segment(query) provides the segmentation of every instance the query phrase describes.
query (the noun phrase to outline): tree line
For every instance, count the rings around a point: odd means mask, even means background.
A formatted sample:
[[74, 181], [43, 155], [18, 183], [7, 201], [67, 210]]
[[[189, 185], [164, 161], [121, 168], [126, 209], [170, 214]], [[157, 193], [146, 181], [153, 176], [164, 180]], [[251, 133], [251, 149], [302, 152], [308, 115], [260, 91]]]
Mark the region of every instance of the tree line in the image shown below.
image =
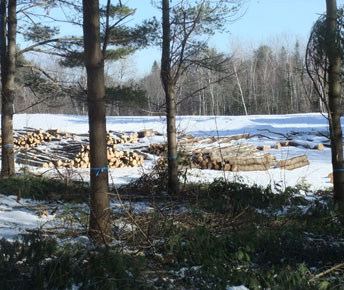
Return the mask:
[[[293, 47], [280, 46], [276, 47], [271, 44], [263, 44], [252, 50], [244, 49], [245, 44], [238, 44], [234, 52], [226, 54], [217, 52], [215, 48], [209, 49], [206, 54], [221, 61], [221, 69], [216, 71], [209, 67], [199, 67], [195, 69], [189, 69], [178, 81], [176, 85], [176, 92], [177, 112], [181, 115], [237, 115], [270, 114], [284, 114], [318, 112], [324, 112], [326, 109], [315, 91], [315, 86], [307, 73], [305, 66], [305, 57], [306, 47], [296, 40]], [[46, 65], [43, 61], [39, 66], [43, 69], [50, 65], [50, 74], [61, 83], [51, 88], [40, 75], [34, 76], [40, 80], [40, 86], [33, 89], [28, 86], [23, 86], [14, 102], [15, 112], [36, 113], [48, 113], [86, 115], [87, 111], [87, 102], [84, 87], [86, 83], [82, 72], [78, 69], [64, 67], [55, 62], [53, 70], [49, 61]], [[165, 98], [160, 76], [160, 63], [154, 62], [150, 72], [142, 78], [135, 78], [123, 68], [123, 79], [113, 77], [105, 73], [106, 93], [106, 114], [114, 116], [146, 115], [163, 114], [165, 107]], [[17, 79], [18, 83], [24, 83], [34, 78], [28, 70], [20, 69]]]
[[[183, 105], [177, 108], [178, 114], [185, 115], [232, 115], [265, 114], [283, 114], [317, 112], [322, 112], [324, 109], [314, 89], [314, 85], [306, 72], [304, 58], [305, 50], [297, 40], [292, 50], [283, 46], [278, 49], [274, 49], [268, 45], [262, 45], [250, 52], [237, 51], [227, 56], [217, 53], [215, 49], [209, 50], [208, 54], [215, 55], [223, 60], [221, 71], [215, 71], [210, 68], [204, 67], [189, 71], [182, 77], [177, 85], [176, 102]], [[161, 110], [164, 106], [164, 97], [159, 76], [160, 67], [158, 63], [154, 63], [151, 72], [139, 81], [146, 91], [147, 103], [147, 113], [152, 114]]]

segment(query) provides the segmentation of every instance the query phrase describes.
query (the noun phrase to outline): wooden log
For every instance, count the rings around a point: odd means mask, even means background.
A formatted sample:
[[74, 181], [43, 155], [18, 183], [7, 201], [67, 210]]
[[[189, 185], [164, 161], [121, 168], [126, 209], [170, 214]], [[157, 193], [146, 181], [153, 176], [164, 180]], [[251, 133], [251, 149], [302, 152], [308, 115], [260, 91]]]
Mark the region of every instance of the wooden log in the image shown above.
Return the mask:
[[137, 131], [137, 135], [139, 138], [150, 137], [152, 135], [153, 131], [153, 129], [145, 129], [147, 130], [142, 130], [138, 132]]
[[264, 164], [260, 164], [242, 165], [233, 165], [231, 170], [234, 172], [245, 171], [265, 171], [269, 169], [270, 169], [271, 165], [268, 163]]
[[259, 165], [269, 164], [276, 163], [275, 161], [275, 157], [270, 154], [266, 154], [266, 155], [259, 157], [251, 157], [235, 158], [227, 160], [226, 161], [233, 166], [234, 165], [242, 166]]
[[215, 163], [214, 166], [215, 171], [216, 170], [220, 170], [222, 167], [219, 163]]
[[313, 149], [314, 149], [322, 151], [324, 150], [324, 145], [323, 144], [320, 144], [313, 146], [312, 150]]
[[250, 134], [248, 133], [246, 134], [242, 134], [230, 136], [228, 138], [230, 141], [233, 140], [247, 139], [250, 138]]
[[276, 149], [280, 150], [282, 146], [280, 142], [278, 142], [270, 148], [275, 149]]
[[317, 144], [315, 145], [311, 143], [305, 143], [293, 141], [288, 141], [284, 143], [288, 144], [284, 146], [288, 146], [301, 147], [308, 149], [313, 149], [323, 151], [324, 149], [324, 145], [322, 144]]
[[254, 152], [257, 152], [257, 150], [254, 146], [248, 145], [240, 145], [240, 144], [237, 146], [230, 146], [219, 148], [215, 148], [204, 150], [203, 153], [209, 153], [209, 155], [212, 160], [221, 161], [227, 161], [228, 159], [232, 159], [239, 155], [243, 153], [246, 155], [250, 154]]
[[264, 151], [272, 149], [271, 148], [271, 146], [265, 145], [261, 146], [257, 146], [256, 148], [261, 151]]
[[227, 163], [225, 163], [223, 167], [223, 170], [226, 171], [230, 171], [231, 169], [231, 165]]
[[130, 163], [130, 166], [135, 167], [139, 166], [138, 165], [138, 162], [137, 161], [133, 159], [134, 160], [130, 161], [129, 165]]
[[301, 161], [287, 165], [283, 167], [281, 167], [281, 169], [290, 170], [296, 169], [299, 168], [310, 165], [309, 160], [303, 160]]
[[333, 176], [333, 172], [332, 172], [328, 174], [328, 178], [330, 179], [330, 183], [334, 184], [332, 183], [334, 183]]
[[281, 168], [284, 167], [289, 166], [293, 164], [301, 162], [307, 160], [307, 155], [305, 154], [302, 155], [294, 157], [284, 160], [279, 161], [279, 165]]
[[56, 161], [55, 160], [55, 164], [57, 167], [61, 167], [63, 163], [60, 159]]
[[32, 166], [39, 167], [41, 167], [46, 163], [38, 160], [29, 159], [25, 159], [18, 157], [16, 157], [16, 163], [21, 164]]
[[52, 135], [56, 135], [61, 131], [58, 129], [50, 129], [46, 131], [48, 133]]

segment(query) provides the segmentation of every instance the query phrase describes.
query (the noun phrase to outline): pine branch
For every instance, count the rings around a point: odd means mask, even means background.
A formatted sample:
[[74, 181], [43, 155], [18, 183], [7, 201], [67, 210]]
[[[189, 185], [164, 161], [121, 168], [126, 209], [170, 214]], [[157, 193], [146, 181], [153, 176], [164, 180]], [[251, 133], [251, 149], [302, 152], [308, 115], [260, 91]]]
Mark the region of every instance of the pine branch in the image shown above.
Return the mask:
[[43, 41], [40, 42], [32, 45], [18, 52], [17, 51], [16, 57], [17, 57], [27, 52], [31, 51], [37, 47], [41, 46], [54, 42], [70, 41], [77, 40], [82, 40], [82, 38], [78, 38], [73, 37], [69, 38], [59, 38], [51, 39]]

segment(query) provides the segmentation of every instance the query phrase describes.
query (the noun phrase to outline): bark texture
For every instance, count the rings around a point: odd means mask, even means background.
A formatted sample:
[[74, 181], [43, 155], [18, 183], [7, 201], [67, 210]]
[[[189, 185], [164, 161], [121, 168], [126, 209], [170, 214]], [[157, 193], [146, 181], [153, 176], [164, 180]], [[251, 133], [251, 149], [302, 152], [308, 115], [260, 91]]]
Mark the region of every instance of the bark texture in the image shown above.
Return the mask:
[[176, 104], [174, 87], [175, 89], [175, 79], [172, 75], [171, 60], [171, 54], [170, 47], [171, 43], [170, 26], [170, 13], [169, 0], [162, 0], [162, 7], [163, 37], [161, 71], [161, 78], [165, 94], [167, 111], [167, 126], [168, 148], [168, 189], [170, 193], [175, 194], [179, 193], [178, 166], [176, 132]]
[[104, 74], [104, 60], [101, 51], [100, 27], [99, 18], [99, 0], [83, 0], [84, 34], [85, 63], [87, 74], [87, 89], [89, 114], [90, 142], [90, 156], [91, 170], [90, 174], [91, 180], [91, 207], [89, 233], [91, 239], [96, 243], [107, 243], [110, 238], [110, 212], [108, 192], [108, 182], [106, 132], [105, 101]]
[[328, 91], [328, 99], [330, 112], [329, 113], [332, 160], [334, 183], [334, 200], [344, 206], [344, 174], [342, 134], [342, 130], [340, 121], [341, 113], [341, 54], [340, 47], [337, 40], [337, 7], [336, 0], [326, 0], [327, 14], [326, 12], [327, 20], [327, 33], [328, 37], [327, 46], [327, 54], [329, 62], [328, 77], [329, 86]]
[[7, 46], [6, 43], [6, 1], [2, 1], [2, 19], [1, 23], [2, 27], [1, 32], [2, 33], [1, 40], [1, 60], [2, 90], [1, 92], [2, 100], [1, 129], [2, 129], [2, 161], [1, 176], [6, 178], [15, 174], [14, 157], [13, 132], [13, 112], [15, 89], [16, 52], [17, 17], [16, 12], [17, 0], [9, 0], [8, 5], [8, 17], [7, 22], [8, 26], [7, 37]]

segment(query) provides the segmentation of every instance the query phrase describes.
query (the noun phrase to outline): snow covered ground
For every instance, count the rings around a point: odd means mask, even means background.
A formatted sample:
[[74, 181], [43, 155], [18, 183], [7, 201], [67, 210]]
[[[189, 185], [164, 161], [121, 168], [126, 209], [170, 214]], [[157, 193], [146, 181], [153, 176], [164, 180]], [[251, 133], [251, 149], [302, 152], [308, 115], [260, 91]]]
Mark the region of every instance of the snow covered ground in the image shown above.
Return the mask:
[[[316, 113], [310, 114], [276, 115], [269, 116], [265, 115], [249, 116], [185, 116], [177, 118], [177, 130], [187, 134], [191, 134], [196, 137], [217, 137], [248, 133], [252, 135], [260, 134], [270, 138], [255, 137], [239, 141], [246, 144], [261, 145], [272, 145], [279, 141], [286, 141], [281, 134], [286, 135], [294, 133], [293, 140], [301, 143], [313, 145], [321, 143], [328, 143], [326, 137], [320, 136], [319, 133], [324, 134], [328, 133], [328, 122], [324, 116]], [[201, 170], [195, 169], [189, 170], [189, 181], [205, 180], [210, 181], [218, 177], [225, 177], [231, 180], [240, 180], [252, 184], [258, 184], [264, 186], [278, 184], [283, 187], [288, 186], [293, 186], [299, 183], [310, 184], [312, 189], [321, 189], [331, 186], [327, 177], [331, 170], [331, 152], [327, 146], [323, 151], [306, 149], [302, 147], [282, 147], [281, 150], [274, 149], [268, 150], [280, 160], [307, 153], [311, 165], [290, 171], [277, 168], [259, 172], [226, 172], [211, 170]], [[86, 116], [31, 114], [21, 114], [14, 117], [14, 129], [20, 129], [26, 126], [38, 129], [54, 129], [58, 128], [62, 131], [66, 131], [74, 133], [88, 133], [88, 120]], [[165, 142], [166, 125], [164, 117], [107, 117], [107, 129], [122, 132], [135, 132], [146, 129], [153, 129], [165, 135], [163, 136], [153, 136], [140, 141], [147, 144]], [[151, 164], [147, 162], [143, 168], [123, 168], [110, 170], [110, 180], [119, 185], [126, 183], [135, 178], [139, 177], [143, 170], [149, 170]], [[89, 170], [80, 169], [79, 172], [85, 180], [88, 180]]]
[[[326, 118], [320, 114], [312, 114], [277, 115], [269, 116], [264, 115], [256, 116], [202, 116], [185, 116], [176, 118], [178, 131], [198, 137], [213, 137], [228, 136], [245, 133], [249, 133], [253, 138], [238, 141], [246, 144], [261, 145], [272, 145], [279, 141], [285, 141], [285, 136], [292, 134], [293, 140], [303, 144], [311, 144], [328, 143], [327, 138], [321, 135], [328, 133], [328, 124]], [[280, 160], [303, 154], [307, 154], [311, 165], [290, 171], [275, 168], [267, 171], [247, 172], [227, 172], [212, 170], [205, 170], [195, 169], [189, 170], [188, 181], [209, 181], [219, 177], [224, 177], [230, 180], [238, 180], [251, 184], [257, 184], [265, 186], [279, 184], [282, 188], [286, 186], [294, 186], [301, 183], [308, 184], [315, 190], [331, 187], [328, 175], [331, 171], [331, 152], [327, 146], [323, 151], [307, 149], [303, 147], [282, 147], [282, 150], [274, 149], [268, 150]], [[0, 237], [10, 238], [22, 232], [47, 225], [51, 225], [51, 221], [55, 217], [40, 215], [36, 210], [37, 204], [28, 200], [22, 200], [20, 204], [16, 202], [16, 197], [8, 197], [0, 195]], [[35, 114], [14, 115], [14, 129], [20, 129], [30, 127], [37, 129], [57, 129], [73, 133], [88, 133], [88, 120], [86, 116]], [[155, 135], [151, 137], [145, 137], [139, 141], [144, 145], [166, 141], [166, 126], [164, 117], [107, 117], [107, 129], [119, 132], [135, 132], [146, 129], [152, 129], [162, 133], [162, 136]], [[117, 185], [125, 184], [131, 180], [139, 177], [142, 172], [150, 169], [155, 160], [146, 162], [142, 168], [119, 168], [110, 170], [110, 181]], [[76, 176], [88, 181], [89, 169], [75, 169]], [[34, 169], [43, 174], [47, 169]], [[17, 165], [18, 170], [23, 165]]]

